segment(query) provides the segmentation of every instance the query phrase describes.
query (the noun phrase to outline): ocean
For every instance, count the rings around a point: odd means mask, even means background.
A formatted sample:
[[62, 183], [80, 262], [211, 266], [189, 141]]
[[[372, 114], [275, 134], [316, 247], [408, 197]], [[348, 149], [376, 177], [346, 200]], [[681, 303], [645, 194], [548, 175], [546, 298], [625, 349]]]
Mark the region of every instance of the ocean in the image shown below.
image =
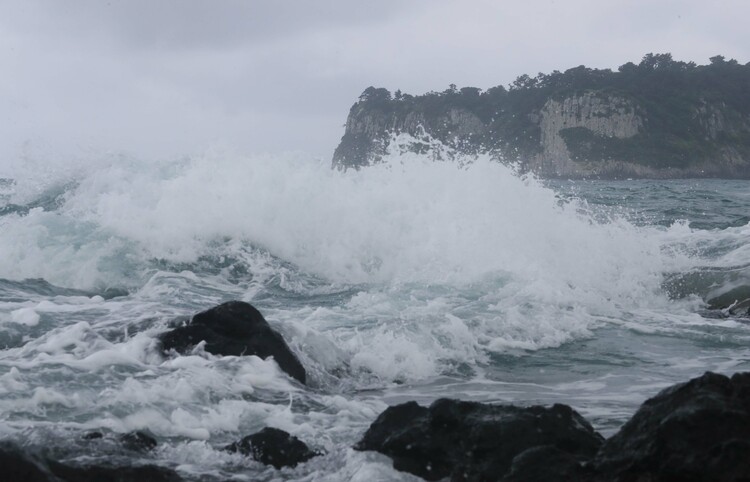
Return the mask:
[[[750, 181], [712, 180], [549, 181], [518, 175], [513, 168], [482, 158], [465, 162], [435, 162], [419, 154], [390, 155], [383, 163], [358, 171], [332, 171], [329, 161], [298, 154], [247, 156], [215, 149], [198, 156], [159, 161], [118, 154], [73, 161], [26, 159], [7, 163], [0, 172], [0, 436], [72, 464], [153, 463], [173, 468], [187, 480], [387, 481], [420, 479], [394, 470], [387, 456], [350, 449], [386, 406], [411, 400], [426, 404], [441, 397], [521, 405], [567, 403], [582, 414], [606, 437], [614, 433], [646, 399], [666, 386], [712, 371], [728, 374], [750, 370], [750, 320], [721, 309], [750, 297]], [[234, 299], [251, 302], [283, 336], [308, 370], [307, 388], [283, 374], [274, 362], [253, 357], [219, 357], [198, 350], [189, 356], [164, 357], [156, 340], [171, 321]], [[221, 448], [267, 426], [284, 429], [324, 454], [294, 468], [277, 470]], [[107, 438], [92, 440], [84, 436], [91, 431], [113, 434], [144, 430], [158, 439], [158, 448], [147, 453], [129, 452]]]

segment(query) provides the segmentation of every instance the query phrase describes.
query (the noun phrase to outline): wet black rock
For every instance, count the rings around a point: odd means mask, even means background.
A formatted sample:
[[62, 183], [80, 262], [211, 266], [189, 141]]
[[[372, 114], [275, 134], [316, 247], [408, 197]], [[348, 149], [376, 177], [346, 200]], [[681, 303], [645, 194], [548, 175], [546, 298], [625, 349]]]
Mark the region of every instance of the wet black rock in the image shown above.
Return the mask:
[[740, 373], [730, 377], [707, 372], [702, 376], [666, 389], [644, 403], [632, 418], [613, 436], [605, 442], [594, 462], [594, 466], [602, 476], [596, 480], [628, 481], [694, 481], [737, 482], [750, 480], [750, 373]]
[[53, 476], [44, 462], [26, 453], [11, 443], [5, 442], [0, 442], [0, 480], [24, 482], [42, 482], [55, 481], [60, 480]]
[[449, 476], [453, 480], [499, 480], [511, 475], [518, 480], [525, 480], [528, 465], [522, 458], [538, 460], [530, 450], [538, 447], [543, 455], [556, 455], [545, 459], [547, 474], [576, 473], [584, 461], [593, 457], [604, 440], [583, 417], [566, 405], [557, 404], [551, 407], [532, 406], [528, 408], [439, 399], [428, 408], [410, 402], [388, 408], [373, 423], [354, 449], [361, 450], [374, 450], [392, 457], [394, 468], [420, 476], [428, 480], [438, 480]]
[[231, 444], [224, 449], [230, 452], [238, 452], [252, 457], [256, 460], [279, 469], [283, 467], [294, 467], [320, 454], [310, 450], [304, 442], [284, 431], [279, 429], [267, 427], [260, 431]]
[[750, 298], [737, 302], [733, 304], [728, 308], [728, 312], [732, 315], [746, 317], [750, 317]]
[[152, 450], [157, 446], [157, 441], [152, 437], [141, 431], [134, 431], [121, 435], [119, 439], [125, 449], [134, 451], [145, 452]]
[[205, 351], [218, 355], [255, 355], [261, 358], [273, 357], [281, 369], [292, 377], [304, 384], [306, 380], [305, 369], [290, 349], [280, 334], [271, 328], [258, 310], [248, 303], [236, 301], [230, 301], [195, 315], [191, 320], [161, 335], [162, 349], [166, 352], [173, 350], [179, 353], [186, 353], [201, 341], [205, 341]]
[[146, 482], [179, 482], [183, 479], [175, 472], [169, 468], [152, 465], [132, 466], [84, 466], [80, 467], [67, 465], [55, 462], [49, 462], [50, 469], [56, 476], [67, 482]]
[[102, 481], [113, 482], [181, 482], [181, 477], [171, 469], [153, 465], [131, 466], [74, 466], [46, 459], [29, 453], [9, 442], [1, 442], [0, 447], [0, 480], [18, 482], [98, 482]]
[[[116, 436], [116, 439], [122, 447], [128, 450], [138, 452], [147, 452], [153, 449], [157, 446], [157, 442], [154, 438], [142, 431], [134, 431]], [[88, 442], [99, 441], [113, 438], [111, 435], [107, 437], [100, 431], [91, 431], [82, 435], [81, 438]]]
[[732, 308], [738, 304], [750, 302], [750, 285], [746, 284], [743, 284], [719, 294], [707, 300], [706, 302], [709, 309], [717, 310], [726, 310]]
[[592, 471], [583, 465], [581, 457], [577, 457], [567, 452], [550, 445], [544, 445], [531, 448], [514, 457], [510, 470], [502, 480], [504, 482], [529, 482], [552, 481], [560, 482], [571, 481], [582, 482], [591, 479]]

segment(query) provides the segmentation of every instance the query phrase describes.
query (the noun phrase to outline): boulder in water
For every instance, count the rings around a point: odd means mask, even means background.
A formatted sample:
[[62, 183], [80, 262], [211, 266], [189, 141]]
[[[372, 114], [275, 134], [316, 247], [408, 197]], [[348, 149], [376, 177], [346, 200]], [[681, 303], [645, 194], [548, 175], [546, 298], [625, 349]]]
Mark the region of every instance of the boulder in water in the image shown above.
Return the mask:
[[723, 375], [708, 372], [702, 376], [668, 388], [646, 401], [618, 433], [607, 440], [596, 457], [593, 465], [602, 476], [601, 480], [643, 481], [750, 481], [750, 373], [739, 373], [729, 378]]
[[498, 480], [510, 475], [515, 464], [514, 478], [524, 480], [525, 463], [519, 457], [533, 458], [534, 454], [527, 451], [540, 448], [542, 455], [556, 454], [545, 459], [547, 474], [573, 473], [579, 469], [582, 462], [594, 456], [604, 440], [584, 418], [568, 406], [559, 404], [550, 407], [534, 406], [526, 408], [443, 399], [439, 399], [428, 408], [409, 402], [386, 409], [369, 428], [355, 450], [375, 450], [392, 458], [394, 468], [431, 480], [449, 477], [453, 480]]
[[231, 444], [224, 449], [230, 452], [237, 452], [251, 456], [256, 460], [268, 465], [272, 465], [277, 469], [288, 466], [293, 467], [310, 459], [319, 454], [310, 450], [304, 442], [284, 431], [279, 429], [267, 427], [256, 433], [243, 438], [239, 441]]
[[31, 454], [8, 442], [1, 442], [0, 447], [0, 480], [24, 482], [93, 482], [104, 481], [127, 482], [178, 482], [182, 480], [176, 472], [168, 468], [152, 465], [130, 466], [74, 466], [42, 458]]
[[735, 303], [728, 308], [728, 312], [732, 315], [746, 317], [750, 317], [750, 298]]
[[506, 482], [538, 482], [542, 481], [571, 482], [577, 482], [592, 481], [592, 471], [582, 463], [583, 459], [579, 456], [575, 456], [552, 445], [545, 445], [531, 448], [514, 457], [512, 464], [507, 474], [501, 481]]
[[51, 461], [49, 462], [52, 472], [59, 478], [67, 482], [99, 482], [103, 481], [120, 482], [179, 482], [183, 479], [174, 471], [168, 468], [154, 465], [124, 466], [72, 466]]
[[12, 444], [7, 442], [2, 442], [0, 445], [0, 480], [32, 482], [50, 482], [60, 480], [53, 476], [44, 462], [34, 457]]
[[230, 301], [195, 315], [191, 320], [165, 333], [160, 336], [162, 348], [165, 352], [172, 350], [182, 353], [186, 353], [200, 342], [205, 341], [205, 351], [218, 355], [230, 355], [234, 356], [253, 355], [263, 358], [273, 357], [282, 370], [302, 383], [306, 383], [306, 371], [280, 334], [271, 328], [258, 310], [248, 303], [237, 301]]
[[119, 438], [120, 442], [122, 443], [123, 447], [129, 450], [141, 452], [147, 452], [153, 449], [157, 446], [157, 442], [153, 437], [141, 431], [134, 431], [123, 434]]

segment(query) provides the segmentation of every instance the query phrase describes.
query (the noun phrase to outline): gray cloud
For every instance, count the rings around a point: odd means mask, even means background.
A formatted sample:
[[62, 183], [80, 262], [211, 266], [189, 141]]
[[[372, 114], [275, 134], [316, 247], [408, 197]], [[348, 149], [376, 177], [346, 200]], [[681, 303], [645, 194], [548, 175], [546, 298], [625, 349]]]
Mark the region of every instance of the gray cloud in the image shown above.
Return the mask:
[[224, 142], [244, 151], [300, 149], [328, 157], [340, 136], [349, 107], [366, 86], [374, 85], [416, 93], [446, 88], [449, 83], [485, 88], [511, 82], [517, 75], [585, 65], [607, 69], [638, 59], [647, 52], [672, 52], [676, 58], [701, 62], [718, 53], [747, 63], [750, 52], [750, 33], [743, 23], [750, 13], [750, 4], [737, 0], [725, 0], [710, 4], [700, 1], [591, 0], [510, 2], [437, 0], [366, 2], [346, 0], [300, 1], [179, 0], [47, 1], [12, 0], [0, 3], [0, 67], [6, 75], [0, 77], [0, 155], [13, 156], [27, 140], [42, 142], [71, 153], [84, 148], [121, 149], [154, 156], [199, 152], [215, 142]]
[[376, 23], [398, 14], [400, 3], [394, 0], [360, 3], [335, 0], [297, 1], [281, 0], [227, 0], [215, 1], [193, 0], [79, 0], [68, 2], [49, 0], [32, 0], [27, 2], [5, 4], [3, 10], [6, 28], [30, 32], [37, 36], [68, 36], [72, 39], [102, 42], [106, 45], [128, 49], [153, 49], [169, 51], [180, 50], [237, 48], [253, 43], [265, 43], [282, 36], [303, 34], [307, 31], [333, 27], [339, 24], [356, 25]]

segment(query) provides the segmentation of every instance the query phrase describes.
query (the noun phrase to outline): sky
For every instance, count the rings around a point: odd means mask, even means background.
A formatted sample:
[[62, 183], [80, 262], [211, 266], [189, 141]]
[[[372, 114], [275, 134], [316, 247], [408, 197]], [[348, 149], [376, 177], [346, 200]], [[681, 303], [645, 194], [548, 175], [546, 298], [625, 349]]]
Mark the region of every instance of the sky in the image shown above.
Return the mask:
[[637, 62], [647, 53], [672, 53], [675, 59], [704, 64], [717, 53], [744, 63], [750, 61], [750, 3], [746, 0], [527, 0], [523, 1], [457, 0], [85, 0], [0, 0], [0, 161], [33, 152], [69, 156], [119, 152], [150, 158], [194, 155], [219, 146], [246, 154], [293, 151], [328, 160], [342, 136], [348, 110], [365, 88], [371, 85], [415, 94], [445, 90], [449, 84], [487, 88], [511, 83], [517, 76], [575, 67], [614, 68], [629, 61]]

